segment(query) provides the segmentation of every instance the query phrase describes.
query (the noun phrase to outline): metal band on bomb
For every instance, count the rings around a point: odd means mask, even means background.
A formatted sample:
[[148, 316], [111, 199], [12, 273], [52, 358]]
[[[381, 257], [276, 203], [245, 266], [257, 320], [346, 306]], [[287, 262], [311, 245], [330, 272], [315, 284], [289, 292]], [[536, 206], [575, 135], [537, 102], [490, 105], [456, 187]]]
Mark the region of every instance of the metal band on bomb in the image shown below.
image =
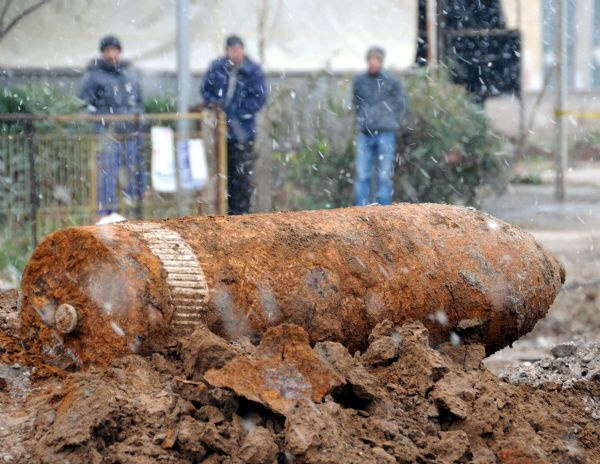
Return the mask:
[[150, 250], [160, 261], [167, 274], [166, 281], [169, 287], [169, 292], [173, 309], [171, 324], [178, 333], [189, 333], [198, 325], [205, 321], [204, 317], [206, 310], [205, 306], [209, 298], [209, 291], [202, 268], [191, 248], [177, 232], [161, 227], [157, 224], [149, 223], [125, 223], [121, 226], [135, 233], [145, 242]]

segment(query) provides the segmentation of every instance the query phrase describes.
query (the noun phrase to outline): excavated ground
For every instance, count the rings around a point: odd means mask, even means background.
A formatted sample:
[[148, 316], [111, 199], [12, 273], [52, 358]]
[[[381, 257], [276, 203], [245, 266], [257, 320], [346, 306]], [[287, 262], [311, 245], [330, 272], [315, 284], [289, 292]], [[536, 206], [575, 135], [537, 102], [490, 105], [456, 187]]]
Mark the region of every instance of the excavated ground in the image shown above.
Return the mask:
[[[302, 327], [282, 324], [267, 331], [258, 347], [243, 339], [232, 344], [203, 328], [149, 356], [129, 355], [104, 368], [68, 373], [43, 364], [41, 358], [27, 353], [14, 337], [18, 326], [16, 292], [0, 294], [0, 461], [18, 463], [45, 462], [173, 463], [196, 462], [221, 463], [382, 463], [600, 463], [600, 384], [595, 375], [582, 375], [568, 383], [557, 377], [534, 385], [508, 383], [480, 366], [484, 353], [482, 346], [443, 345], [438, 352], [429, 347], [427, 330], [420, 324], [410, 323], [398, 328], [385, 321], [373, 330], [366, 352], [351, 354], [339, 343], [323, 342], [311, 346]], [[579, 354], [595, 367], [600, 361], [600, 349]], [[566, 361], [579, 353], [566, 347], [556, 350], [556, 359]]]

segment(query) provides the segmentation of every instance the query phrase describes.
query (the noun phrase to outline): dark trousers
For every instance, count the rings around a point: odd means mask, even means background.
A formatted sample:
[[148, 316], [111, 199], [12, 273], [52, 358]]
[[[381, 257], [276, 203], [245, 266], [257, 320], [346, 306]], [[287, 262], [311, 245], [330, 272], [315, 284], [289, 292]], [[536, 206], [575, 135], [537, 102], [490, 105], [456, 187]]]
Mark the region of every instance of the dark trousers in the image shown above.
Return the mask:
[[253, 181], [255, 158], [253, 151], [254, 141], [252, 140], [243, 143], [233, 140], [228, 140], [228, 206], [229, 214], [236, 215], [249, 213], [252, 194], [254, 190], [254, 185]]
[[[126, 187], [122, 191], [125, 197], [137, 208], [140, 204], [147, 186], [146, 174], [142, 146], [142, 138], [140, 134], [111, 134], [103, 133], [98, 137], [96, 158], [97, 186], [97, 215], [104, 216], [119, 211], [118, 191], [119, 177], [119, 167], [126, 168]], [[137, 212], [136, 217], [140, 216], [142, 212]]]

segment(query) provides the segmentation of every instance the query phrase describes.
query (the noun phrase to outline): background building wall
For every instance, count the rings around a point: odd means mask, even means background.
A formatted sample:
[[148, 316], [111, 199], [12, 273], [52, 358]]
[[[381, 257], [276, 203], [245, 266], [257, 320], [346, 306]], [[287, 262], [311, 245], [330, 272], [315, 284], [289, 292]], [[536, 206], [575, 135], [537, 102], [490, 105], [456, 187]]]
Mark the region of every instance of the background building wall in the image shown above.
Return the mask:
[[[249, 54], [262, 62], [267, 70], [304, 71], [328, 69], [339, 71], [362, 69], [366, 47], [376, 43], [388, 49], [388, 66], [399, 69], [411, 66], [415, 57], [417, 13], [415, 0], [327, 0], [211, 0], [195, 1], [191, 0], [189, 13], [191, 42], [190, 46], [192, 71], [203, 71], [214, 56], [222, 53], [224, 39], [228, 34], [238, 33], [245, 39]], [[96, 54], [99, 38], [109, 33], [116, 34], [122, 39], [125, 55], [143, 70], [175, 71], [175, 0], [54, 0], [24, 19], [0, 43], [0, 66], [6, 68], [81, 68]], [[10, 5], [13, 10], [20, 11], [34, 0], [21, 0]]]

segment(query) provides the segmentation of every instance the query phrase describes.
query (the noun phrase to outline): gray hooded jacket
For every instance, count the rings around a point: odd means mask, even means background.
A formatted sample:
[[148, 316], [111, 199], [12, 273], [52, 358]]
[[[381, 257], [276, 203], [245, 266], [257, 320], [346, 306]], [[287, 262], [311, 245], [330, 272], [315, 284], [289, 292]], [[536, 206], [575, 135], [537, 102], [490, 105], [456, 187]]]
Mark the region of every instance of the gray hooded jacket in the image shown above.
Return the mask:
[[360, 132], [372, 134], [383, 132], [396, 131], [400, 128], [406, 112], [406, 106], [403, 88], [401, 81], [395, 77], [385, 72], [374, 74], [362, 74], [354, 78], [353, 85], [353, 102], [356, 112], [357, 128]]
[[[121, 61], [115, 66], [98, 57], [91, 61], [82, 82], [79, 97], [85, 101], [91, 113], [100, 114], [135, 114], [143, 112], [142, 94], [139, 76], [128, 61]], [[115, 128], [126, 131], [131, 124], [115, 124]]]

